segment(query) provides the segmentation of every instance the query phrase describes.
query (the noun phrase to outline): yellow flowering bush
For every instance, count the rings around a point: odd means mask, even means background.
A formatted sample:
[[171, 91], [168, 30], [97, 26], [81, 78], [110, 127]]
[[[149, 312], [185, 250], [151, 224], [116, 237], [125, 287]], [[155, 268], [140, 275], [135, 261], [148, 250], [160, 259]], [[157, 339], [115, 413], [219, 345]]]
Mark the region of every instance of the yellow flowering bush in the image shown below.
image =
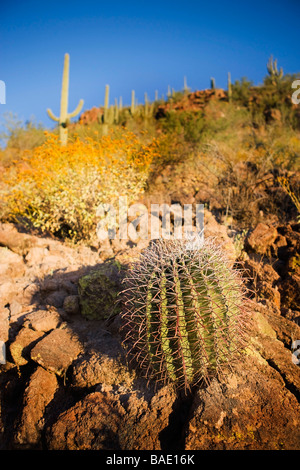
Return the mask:
[[117, 135], [112, 134], [97, 139], [87, 138], [81, 141], [78, 137], [68, 142], [67, 146], [61, 148], [57, 135], [47, 134], [46, 143], [32, 150], [24, 152], [21, 158], [3, 171], [0, 183], [1, 211], [1, 220], [30, 222], [33, 226], [60, 236], [68, 237], [76, 241], [91, 238], [95, 233], [97, 221], [96, 216], [97, 207], [101, 203], [115, 204], [119, 196], [127, 196], [128, 203], [132, 202], [143, 192], [153, 158], [157, 156], [156, 144], [155, 140], [148, 144], [141, 143], [134, 134], [125, 130]]

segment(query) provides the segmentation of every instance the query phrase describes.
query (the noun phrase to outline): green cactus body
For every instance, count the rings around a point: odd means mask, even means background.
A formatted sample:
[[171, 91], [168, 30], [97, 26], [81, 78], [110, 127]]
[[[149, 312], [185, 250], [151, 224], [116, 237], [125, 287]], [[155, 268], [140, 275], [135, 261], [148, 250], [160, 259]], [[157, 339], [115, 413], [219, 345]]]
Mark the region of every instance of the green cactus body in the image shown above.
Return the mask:
[[130, 357], [144, 369], [148, 377], [160, 381], [174, 383], [176, 387], [187, 390], [194, 384], [222, 371], [224, 366], [230, 364], [237, 357], [245, 342], [244, 326], [247, 315], [245, 304], [245, 293], [242, 282], [236, 272], [230, 266], [218, 248], [210, 241], [206, 241], [202, 247], [196, 250], [188, 250], [183, 240], [159, 240], [144, 251], [139, 261], [133, 266], [124, 280], [126, 288], [123, 292], [124, 306], [122, 317], [125, 334], [124, 344]]
[[60, 141], [63, 146], [67, 144], [68, 136], [68, 126], [71, 118], [72, 118], [79, 114], [83, 106], [84, 102], [83, 100], [80, 100], [76, 108], [72, 113], [68, 113], [68, 101], [69, 79], [69, 54], [65, 54], [64, 61], [63, 75], [62, 82], [61, 96], [60, 109], [60, 116], [56, 117], [51, 110], [52, 109], [47, 109], [48, 116], [53, 120], [59, 123], [60, 137]]

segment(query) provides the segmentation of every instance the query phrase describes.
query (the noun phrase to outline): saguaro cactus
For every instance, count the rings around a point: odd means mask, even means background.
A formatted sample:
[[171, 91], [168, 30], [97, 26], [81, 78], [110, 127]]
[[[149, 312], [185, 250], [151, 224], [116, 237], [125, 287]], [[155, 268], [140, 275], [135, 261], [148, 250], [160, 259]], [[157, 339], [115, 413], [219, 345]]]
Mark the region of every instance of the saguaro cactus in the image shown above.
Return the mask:
[[130, 111], [131, 109], [131, 115], [133, 116], [135, 113], [135, 105], [136, 107], [135, 100], [135, 92], [136, 91], [132, 90], [131, 95], [131, 106]]
[[185, 75], [184, 78], [184, 85], [183, 89], [184, 93], [189, 93], [190, 89], [187, 84], [187, 79]]
[[114, 113], [114, 121], [117, 125], [119, 122], [119, 109], [118, 102], [117, 98], [115, 98]]
[[108, 132], [108, 127], [110, 118], [109, 103], [109, 85], [106, 85], [105, 88], [104, 106], [103, 113], [102, 124], [103, 122], [102, 131], [103, 135], [106, 135]]
[[273, 56], [271, 55], [267, 64], [267, 70], [269, 74], [272, 78], [276, 78], [281, 79], [283, 76], [283, 69], [281, 66], [280, 70], [278, 70], [277, 63], [277, 59], [273, 60]]
[[231, 101], [232, 97], [232, 92], [231, 75], [229, 71], [228, 73], [228, 77], [227, 84], [228, 86], [227, 90], [228, 94], [228, 100]]
[[224, 366], [231, 364], [238, 356], [245, 344], [245, 329], [248, 317], [245, 299], [245, 290], [238, 273], [233, 270], [220, 250], [212, 241], [206, 240], [201, 248], [190, 250], [184, 240], [158, 240], [148, 247], [143, 253], [139, 261], [133, 265], [124, 280], [122, 321], [125, 333], [124, 344], [130, 359], [140, 365], [148, 377], [158, 381], [174, 383], [175, 387], [187, 390], [199, 381], [209, 379], [212, 375], [221, 373]]
[[68, 126], [70, 119], [74, 117], [79, 114], [83, 106], [84, 102], [82, 98], [75, 109], [72, 113], [68, 113], [68, 101], [69, 79], [69, 54], [66, 53], [64, 57], [64, 64], [62, 82], [61, 96], [60, 111], [60, 116], [56, 117], [51, 110], [52, 109], [47, 109], [47, 113], [51, 119], [59, 123], [60, 129], [60, 139], [61, 145], [66, 145], [68, 137]]
[[210, 80], [211, 88], [213, 90], [215, 90], [215, 80], [212, 76]]

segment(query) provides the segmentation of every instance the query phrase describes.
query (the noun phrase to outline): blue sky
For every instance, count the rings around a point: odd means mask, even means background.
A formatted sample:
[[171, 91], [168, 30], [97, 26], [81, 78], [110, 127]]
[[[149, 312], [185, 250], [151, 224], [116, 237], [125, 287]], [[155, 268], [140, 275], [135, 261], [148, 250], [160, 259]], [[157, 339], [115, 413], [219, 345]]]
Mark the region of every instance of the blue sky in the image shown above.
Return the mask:
[[0, 79], [6, 82], [6, 105], [0, 104], [0, 124], [3, 120], [3, 113], [10, 111], [18, 115], [24, 121], [33, 118], [49, 129], [55, 124], [47, 117], [46, 110], [49, 106], [57, 116], [59, 109], [63, 59], [67, 51], [70, 55], [69, 111], [73, 111], [81, 97], [85, 100], [83, 111], [103, 104], [105, 84], [109, 84], [111, 101], [122, 96], [124, 104], [129, 103], [131, 90], [135, 89], [139, 102], [143, 101], [145, 91], [152, 100], [155, 92], [166, 95], [168, 85], [177, 90], [182, 89], [184, 75], [191, 90], [209, 88], [210, 77], [215, 77], [217, 87], [226, 87], [227, 71], [231, 72], [232, 80], [246, 76], [257, 84], [261, 83], [266, 73], [266, 63], [272, 53], [287, 74], [300, 72], [299, 34], [300, 0], [211, 1], [123, 1], [103, 0], [67, 1], [1, 0], [0, 53]]

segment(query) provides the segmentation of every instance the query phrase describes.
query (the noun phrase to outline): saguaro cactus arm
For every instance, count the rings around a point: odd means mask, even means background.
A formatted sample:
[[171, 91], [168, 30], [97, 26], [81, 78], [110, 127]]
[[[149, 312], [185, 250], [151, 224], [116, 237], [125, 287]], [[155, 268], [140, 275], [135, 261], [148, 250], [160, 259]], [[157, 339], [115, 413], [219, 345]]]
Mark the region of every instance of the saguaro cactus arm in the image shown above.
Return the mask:
[[83, 106], [84, 102], [84, 101], [85, 100], [81, 99], [78, 104], [74, 111], [73, 112], [68, 114], [68, 118], [70, 119], [74, 117], [78, 114], [79, 114]]
[[50, 118], [51, 119], [54, 121], [59, 122], [60, 120], [60, 118], [55, 116], [51, 109], [48, 108], [47, 111], [48, 115]]
[[75, 109], [72, 113], [68, 113], [68, 100], [69, 78], [69, 54], [66, 53], [64, 57], [64, 65], [63, 72], [61, 93], [60, 110], [60, 116], [58, 117], [55, 116], [51, 109], [47, 109], [48, 116], [55, 122], [59, 122], [60, 128], [60, 140], [62, 145], [66, 145], [68, 136], [68, 132], [67, 127], [69, 122], [71, 118], [75, 117], [81, 110], [83, 106], [84, 102], [82, 98]]

